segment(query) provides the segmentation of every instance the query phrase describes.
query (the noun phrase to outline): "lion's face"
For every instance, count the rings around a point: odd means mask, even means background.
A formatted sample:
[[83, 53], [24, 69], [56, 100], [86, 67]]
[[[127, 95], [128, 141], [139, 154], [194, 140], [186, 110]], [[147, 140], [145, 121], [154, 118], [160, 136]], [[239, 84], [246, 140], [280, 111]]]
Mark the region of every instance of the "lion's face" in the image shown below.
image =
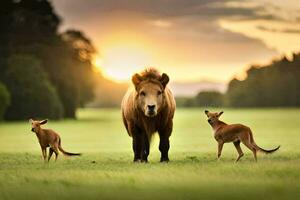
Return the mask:
[[149, 117], [153, 117], [157, 115], [157, 114], [161, 109], [162, 106], [164, 102], [164, 97], [163, 90], [159, 85], [149, 82], [147, 83], [145, 83], [140, 86], [137, 96], [138, 104], [139, 108], [143, 111], [145, 115]]
[[169, 77], [165, 74], [164, 74], [156, 80], [146, 80], [141, 76], [142, 75], [136, 74], [132, 77], [132, 80], [135, 86], [137, 94], [137, 96], [136, 96], [139, 109], [142, 110], [146, 117], [154, 117], [160, 112], [162, 107], [163, 107], [165, 99], [165, 92], [164, 92], [166, 85], [169, 81]]

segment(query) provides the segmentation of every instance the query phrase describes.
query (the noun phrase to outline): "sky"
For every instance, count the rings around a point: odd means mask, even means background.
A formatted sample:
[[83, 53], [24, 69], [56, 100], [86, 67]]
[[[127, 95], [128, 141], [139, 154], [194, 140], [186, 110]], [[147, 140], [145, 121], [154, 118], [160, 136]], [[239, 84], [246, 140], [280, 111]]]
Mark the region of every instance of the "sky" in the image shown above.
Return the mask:
[[140, 71], [146, 67], [154, 67], [170, 76], [171, 80], [177, 82], [188, 82], [209, 81], [227, 83], [234, 77], [241, 79], [245, 77], [245, 71], [253, 64], [267, 64], [273, 59], [285, 55], [291, 57], [292, 53], [300, 51], [300, 4], [298, 0], [255, 0], [251, 1], [245, 0], [234, 1], [218, 0], [52, 0], [55, 10], [62, 19], [60, 31], [68, 29], [80, 29], [91, 39], [98, 51], [94, 61], [98, 68], [107, 78], [117, 81], [128, 81], [133, 73]]

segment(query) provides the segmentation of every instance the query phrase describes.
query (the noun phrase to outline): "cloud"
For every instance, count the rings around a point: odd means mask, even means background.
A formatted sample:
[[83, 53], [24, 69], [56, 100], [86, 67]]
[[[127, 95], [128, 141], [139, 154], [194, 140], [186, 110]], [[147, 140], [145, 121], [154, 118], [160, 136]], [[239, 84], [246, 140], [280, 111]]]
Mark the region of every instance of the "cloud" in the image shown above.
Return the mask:
[[261, 25], [255, 27], [258, 27], [256, 28], [263, 31], [272, 32], [287, 33], [296, 34], [300, 34], [300, 29], [288, 29], [290, 28], [282, 29], [270, 28], [263, 26], [259, 26]]
[[61, 7], [69, 8], [68, 13], [73, 13], [73, 17], [79, 17], [86, 15], [95, 15], [122, 12], [128, 12], [148, 16], [148, 18], [163, 18], [184, 17], [189, 16], [194, 17], [217, 18], [228, 17], [232, 17], [244, 19], [278, 19], [276, 12], [272, 12], [269, 8], [279, 9], [271, 4], [266, 5], [257, 3], [251, 3], [248, 1], [239, 1], [217, 0], [141, 0], [113, 0], [115, 1], [107, 0], [91, 0], [87, 1], [77, 0], [53, 0], [54, 4]]
[[[104, 48], [110, 36], [115, 35], [123, 39], [129, 36], [138, 44], [141, 38], [146, 41], [144, 45], [150, 48], [154, 57], [153, 62], [156, 65], [174, 66], [171, 69], [181, 76], [193, 76], [194, 79], [204, 76], [219, 77], [223, 80], [228, 80], [234, 72], [241, 70], [246, 65], [252, 62], [265, 62], [278, 53], [275, 50], [268, 46], [258, 37], [251, 37], [241, 32], [235, 32], [220, 25], [220, 20], [236, 21], [242, 23], [249, 21], [257, 21], [262, 20], [271, 22], [276, 21], [288, 21], [289, 12], [277, 5], [273, 4], [273, 1], [263, 0], [264, 1], [256, 0], [252, 1], [244, 0], [237, 1], [227, 0], [118, 0], [91, 0], [87, 1], [81, 0], [52, 0], [56, 9], [63, 19], [63, 29], [73, 27], [81, 29], [89, 35], [101, 52], [101, 48]], [[210, 72], [212, 74], [204, 73], [203, 69]], [[270, 29], [268, 26], [264, 26], [265, 30]], [[291, 18], [296, 19], [297, 13]], [[190, 73], [191, 69], [194, 73]], [[223, 74], [230, 74], [226, 76]]]
[[164, 20], [153, 20], [149, 21], [149, 23], [155, 26], [163, 28], [168, 28], [172, 26], [172, 23], [168, 21]]

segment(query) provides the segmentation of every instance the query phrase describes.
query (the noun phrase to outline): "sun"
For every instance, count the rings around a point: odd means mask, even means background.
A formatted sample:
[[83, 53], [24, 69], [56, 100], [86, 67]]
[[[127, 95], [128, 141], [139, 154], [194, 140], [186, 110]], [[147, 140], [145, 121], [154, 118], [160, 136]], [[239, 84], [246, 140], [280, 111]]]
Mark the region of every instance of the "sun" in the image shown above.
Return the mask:
[[120, 82], [128, 81], [133, 74], [141, 70], [150, 64], [150, 57], [144, 49], [139, 47], [127, 45], [121, 46], [116, 46], [105, 49], [102, 54], [102, 59], [99, 58], [94, 61], [95, 65], [101, 66], [101, 70], [104, 76], [115, 81]]

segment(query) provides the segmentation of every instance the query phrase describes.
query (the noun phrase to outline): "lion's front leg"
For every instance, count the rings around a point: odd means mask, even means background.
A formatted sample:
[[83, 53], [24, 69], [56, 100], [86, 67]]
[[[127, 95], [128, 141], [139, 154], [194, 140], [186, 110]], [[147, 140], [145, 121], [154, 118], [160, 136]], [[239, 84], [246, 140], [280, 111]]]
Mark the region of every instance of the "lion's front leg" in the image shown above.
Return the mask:
[[160, 141], [159, 145], [159, 149], [161, 153], [161, 157], [160, 162], [168, 162], [169, 160], [168, 153], [170, 145], [169, 142], [169, 138], [172, 132], [172, 121], [168, 124], [170, 125], [166, 127], [160, 131], [159, 132]]
[[148, 162], [148, 156], [150, 151], [150, 147], [149, 140], [146, 133], [144, 133], [143, 136], [142, 146], [141, 157], [141, 161], [144, 162]]
[[132, 161], [136, 162], [141, 161], [142, 142], [142, 138], [143, 139], [140, 131], [136, 125], [134, 123], [130, 122], [128, 124], [128, 131], [132, 137], [132, 146], [134, 154], [134, 160]]
[[160, 162], [168, 162], [169, 160], [168, 153], [170, 144], [169, 146], [169, 138], [168, 136], [160, 135], [160, 138], [159, 149], [161, 153], [161, 157]]
[[133, 137], [133, 145], [132, 143], [134, 155], [134, 160], [132, 161], [137, 162], [141, 161], [142, 157], [141, 150], [142, 152], [142, 139], [141, 134], [134, 134]]

